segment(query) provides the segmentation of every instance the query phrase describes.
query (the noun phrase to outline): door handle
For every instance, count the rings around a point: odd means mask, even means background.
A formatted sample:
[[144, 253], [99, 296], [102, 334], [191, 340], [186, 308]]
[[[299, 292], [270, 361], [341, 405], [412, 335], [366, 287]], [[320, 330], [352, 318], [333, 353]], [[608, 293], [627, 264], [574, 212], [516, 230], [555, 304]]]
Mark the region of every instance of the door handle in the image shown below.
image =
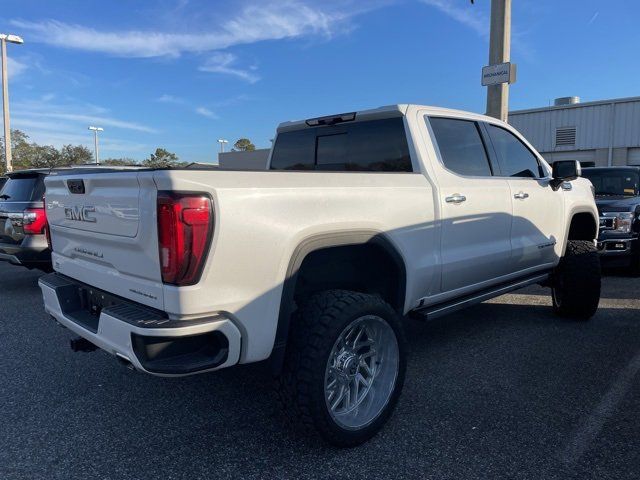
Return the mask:
[[466, 201], [466, 196], [459, 194], [453, 194], [453, 195], [446, 197], [445, 200], [448, 203], [459, 204]]
[[521, 191], [515, 194], [514, 193], [514, 198], [517, 199], [525, 199], [529, 197], [529, 194]]

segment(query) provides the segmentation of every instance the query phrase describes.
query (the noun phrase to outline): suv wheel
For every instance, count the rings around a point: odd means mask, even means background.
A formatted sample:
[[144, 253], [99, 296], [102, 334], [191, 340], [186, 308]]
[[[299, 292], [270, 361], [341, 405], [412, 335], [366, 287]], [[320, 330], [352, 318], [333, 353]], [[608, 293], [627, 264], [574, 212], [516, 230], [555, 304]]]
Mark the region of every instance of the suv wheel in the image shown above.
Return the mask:
[[601, 272], [599, 255], [593, 242], [589, 241], [569, 240], [565, 254], [555, 271], [553, 276], [552, 291], [553, 307], [555, 312], [561, 316], [583, 320], [587, 320], [595, 314], [599, 303], [601, 284]]
[[400, 322], [394, 310], [379, 297], [350, 291], [333, 290], [316, 294], [308, 300], [291, 328], [284, 368], [279, 380], [279, 396], [287, 415], [299, 424], [315, 430], [329, 443], [343, 447], [354, 446], [364, 442], [376, 434], [391, 415], [400, 394], [404, 379], [406, 360], [405, 340]]

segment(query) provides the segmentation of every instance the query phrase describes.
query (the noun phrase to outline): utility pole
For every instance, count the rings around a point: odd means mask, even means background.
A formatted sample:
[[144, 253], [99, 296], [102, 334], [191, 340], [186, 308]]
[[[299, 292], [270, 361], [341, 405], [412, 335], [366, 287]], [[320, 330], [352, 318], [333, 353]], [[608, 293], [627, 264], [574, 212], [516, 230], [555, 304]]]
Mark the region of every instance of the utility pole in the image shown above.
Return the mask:
[[103, 131], [104, 129], [100, 127], [90, 126], [89, 125], [88, 129], [93, 131], [94, 133], [94, 149], [95, 163], [99, 165], [99, 158], [98, 139], [98, 133], [99, 131]]
[[18, 44], [22, 44], [23, 40], [20, 36], [14, 35], [0, 34], [2, 61], [1, 69], [2, 83], [3, 110], [4, 132], [4, 142], [6, 169], [7, 172], [12, 172], [11, 134], [10, 127], [9, 106], [8, 89], [7, 58], [6, 43], [8, 42]]
[[[489, 59], [489, 65], [496, 65], [510, 62], [511, 20], [511, 0], [491, 0], [490, 42]], [[494, 117], [506, 122], [508, 115], [509, 83], [507, 82], [487, 86], [487, 115]]]

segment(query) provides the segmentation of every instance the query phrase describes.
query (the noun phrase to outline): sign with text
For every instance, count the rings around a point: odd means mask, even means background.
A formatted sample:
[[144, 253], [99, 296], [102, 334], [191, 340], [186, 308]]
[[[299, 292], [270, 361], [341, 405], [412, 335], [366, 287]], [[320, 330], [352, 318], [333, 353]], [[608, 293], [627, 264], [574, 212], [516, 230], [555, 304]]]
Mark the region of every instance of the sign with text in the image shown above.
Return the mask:
[[500, 64], [487, 66], [482, 68], [482, 86], [495, 85], [505, 83], [515, 83], [516, 79], [516, 65], [509, 62]]

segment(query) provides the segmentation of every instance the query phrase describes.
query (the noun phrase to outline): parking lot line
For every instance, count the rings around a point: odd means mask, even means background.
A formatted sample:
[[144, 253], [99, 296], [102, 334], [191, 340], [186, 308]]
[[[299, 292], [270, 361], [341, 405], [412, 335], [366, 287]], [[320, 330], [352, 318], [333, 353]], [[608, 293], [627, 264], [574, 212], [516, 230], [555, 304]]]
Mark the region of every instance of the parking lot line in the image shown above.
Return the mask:
[[572, 439], [564, 452], [563, 460], [566, 465], [575, 465], [580, 459], [589, 449], [601, 431], [606, 421], [614, 414], [620, 403], [627, 394], [640, 370], [640, 352], [638, 352], [621, 372], [605, 394], [601, 399], [598, 405], [579, 427], [571, 437]]

